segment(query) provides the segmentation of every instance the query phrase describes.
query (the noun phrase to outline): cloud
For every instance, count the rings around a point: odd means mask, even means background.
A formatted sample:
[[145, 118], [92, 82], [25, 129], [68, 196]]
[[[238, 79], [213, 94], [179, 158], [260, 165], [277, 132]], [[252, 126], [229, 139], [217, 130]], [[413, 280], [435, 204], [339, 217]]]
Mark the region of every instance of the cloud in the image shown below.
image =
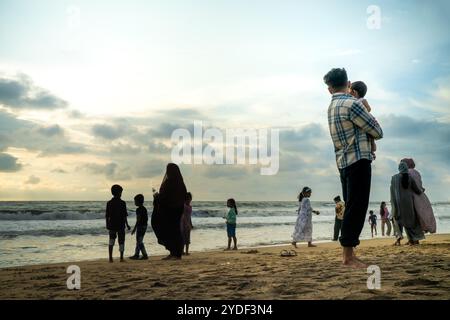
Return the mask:
[[54, 169], [50, 172], [62, 174], [66, 174], [69, 173], [65, 170], [60, 168], [56, 168]]
[[38, 132], [43, 135], [49, 137], [56, 136], [60, 136], [64, 134], [64, 130], [58, 125], [56, 124], [46, 127], [42, 127], [38, 129]]
[[56, 96], [47, 90], [36, 86], [30, 78], [24, 74], [20, 74], [13, 78], [8, 78], [4, 77], [0, 78], [0, 104], [12, 109], [21, 109], [52, 110], [67, 107], [68, 103], [64, 100]]
[[114, 140], [122, 137], [126, 131], [123, 127], [114, 126], [105, 124], [97, 124], [92, 127], [92, 133], [97, 137], [99, 137], [108, 140]]
[[234, 180], [249, 176], [254, 175], [260, 174], [260, 170], [259, 166], [232, 165], [212, 165], [208, 166], [204, 166], [203, 175], [208, 178], [215, 179], [220, 178], [224, 178]]
[[77, 170], [83, 170], [88, 172], [92, 174], [100, 175], [104, 175], [108, 180], [128, 180], [132, 178], [132, 177], [128, 169], [119, 168], [118, 164], [114, 162], [112, 162], [105, 164], [87, 163], [77, 168]]
[[423, 159], [431, 163], [442, 164], [448, 167], [450, 163], [450, 124], [446, 122], [442, 122], [434, 120], [428, 120], [416, 119], [406, 116], [392, 116], [380, 117], [380, 122], [383, 128], [386, 137], [380, 141], [380, 150], [396, 156], [400, 159], [404, 157], [414, 157]]
[[328, 129], [321, 125], [316, 123], [312, 123], [301, 127], [297, 129], [293, 128], [288, 129], [284, 129], [280, 131], [280, 147], [284, 150], [292, 152], [293, 151], [304, 152], [302, 153], [313, 152], [319, 150], [323, 142], [329, 142], [330, 140]]
[[152, 159], [154, 160], [147, 161], [139, 165], [135, 168], [135, 172], [136, 178], [152, 178], [163, 175], [164, 173], [165, 168], [168, 162], [156, 159]]
[[69, 117], [70, 118], [77, 119], [81, 119], [85, 117], [85, 115], [81, 112], [79, 110], [75, 110], [75, 109], [73, 110], [69, 110], [67, 113], [67, 114]]
[[110, 153], [113, 155], [122, 155], [120, 154], [129, 155], [135, 155], [141, 153], [142, 151], [141, 147], [137, 146], [132, 146], [134, 145], [128, 144], [119, 143], [112, 146], [111, 149]]
[[22, 164], [21, 164], [16, 161], [19, 159], [6, 153], [0, 153], [0, 172], [16, 172], [22, 169]]
[[45, 145], [38, 149], [40, 152], [39, 156], [42, 157], [55, 156], [65, 154], [82, 154], [88, 152], [85, 146], [80, 144], [71, 142], [66, 140], [55, 140], [53, 143], [50, 141]]
[[194, 127], [193, 122], [188, 124], [187, 126], [185, 125], [180, 124], [176, 124], [172, 123], [160, 123], [156, 125], [148, 131], [148, 137], [156, 138], [169, 139], [170, 139], [173, 132], [174, 131], [181, 128], [186, 129], [192, 134], [194, 132], [193, 127]]
[[41, 180], [40, 178], [33, 175], [32, 175], [30, 176], [29, 176], [28, 180], [25, 181], [26, 184], [33, 184], [31, 185], [39, 184]]
[[77, 154], [86, 152], [86, 146], [81, 144], [70, 141], [64, 134], [64, 129], [58, 125], [54, 125], [42, 126], [32, 121], [19, 119], [13, 114], [3, 109], [0, 109], [0, 150], [4, 150], [9, 147], [22, 148], [32, 151], [38, 151], [41, 156], [50, 156], [62, 154]]

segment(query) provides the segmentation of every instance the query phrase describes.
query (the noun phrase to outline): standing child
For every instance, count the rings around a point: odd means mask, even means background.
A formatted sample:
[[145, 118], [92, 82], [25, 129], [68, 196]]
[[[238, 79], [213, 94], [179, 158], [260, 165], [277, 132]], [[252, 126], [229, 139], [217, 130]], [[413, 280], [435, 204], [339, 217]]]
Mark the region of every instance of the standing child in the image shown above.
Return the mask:
[[375, 230], [375, 235], [377, 235], [377, 227], [376, 229], [377, 223], [377, 217], [371, 209], [369, 212], [369, 219], [368, 219], [370, 226], [371, 224], [371, 229], [372, 239], [374, 236], [374, 232]]
[[345, 203], [341, 200], [340, 196], [336, 196], [334, 199], [335, 205], [335, 212], [336, 216], [335, 217], [334, 232], [333, 241], [337, 241], [339, 237], [340, 232], [342, 228], [342, 223], [344, 215], [345, 209]]
[[125, 260], [123, 259], [125, 240], [125, 225], [130, 231], [130, 227], [127, 220], [128, 212], [127, 214], [126, 204], [121, 198], [122, 193], [123, 189], [121, 186], [116, 184], [111, 187], [111, 192], [113, 196], [111, 200], [107, 202], [105, 219], [106, 217], [106, 226], [109, 231], [109, 260], [112, 264], [114, 258], [112, 257], [115, 240], [118, 236], [119, 249], [120, 253], [120, 261], [122, 262]]
[[[148, 224], [148, 214], [147, 210], [144, 206], [144, 196], [141, 194], [139, 194], [134, 197], [135, 205], [137, 206], [136, 213], [136, 223], [131, 233], [133, 235], [136, 231], [136, 243], [135, 254], [129, 258], [131, 259], [136, 260], [147, 260], [148, 256], [143, 241], [147, 228]], [[140, 252], [142, 252], [142, 256], [140, 259]]]
[[233, 240], [234, 244], [233, 250], [237, 250], [236, 225], [236, 217], [238, 213], [235, 200], [233, 199], [228, 199], [227, 202], [227, 207], [230, 208], [225, 218], [226, 220], [227, 229], [228, 241], [228, 246], [226, 250], [231, 250], [231, 240]]
[[[371, 112], [371, 107], [366, 99], [364, 98], [367, 92], [367, 86], [364, 82], [360, 81], [356, 81], [351, 84], [350, 90], [350, 94], [355, 97], [358, 101], [360, 101], [369, 113]], [[370, 137], [371, 148], [371, 152], [375, 159], [375, 153], [377, 149], [377, 147], [374, 139]]]
[[297, 241], [308, 241], [308, 247], [316, 247], [312, 243], [312, 213], [318, 214], [319, 216], [320, 212], [312, 209], [310, 202], [310, 197], [313, 191], [308, 187], [304, 187], [302, 191], [298, 196], [299, 204], [298, 215], [295, 228], [292, 237], [293, 238], [292, 245], [297, 248]]
[[185, 250], [184, 255], [189, 255], [190, 235], [192, 228], [193, 230], [192, 220], [191, 215], [192, 217], [192, 208], [191, 204], [192, 200], [192, 195], [190, 192], [186, 193], [186, 199], [184, 205], [184, 209], [183, 214], [181, 218], [181, 231], [183, 242], [184, 247], [185, 245]]
[[[391, 228], [392, 228], [389, 216], [390, 216], [390, 214], [385, 202], [383, 201], [380, 206], [380, 212], [381, 226], [382, 236], [385, 236], [385, 234], [390, 237], [391, 233]], [[385, 231], [385, 227], [387, 228], [386, 233]]]

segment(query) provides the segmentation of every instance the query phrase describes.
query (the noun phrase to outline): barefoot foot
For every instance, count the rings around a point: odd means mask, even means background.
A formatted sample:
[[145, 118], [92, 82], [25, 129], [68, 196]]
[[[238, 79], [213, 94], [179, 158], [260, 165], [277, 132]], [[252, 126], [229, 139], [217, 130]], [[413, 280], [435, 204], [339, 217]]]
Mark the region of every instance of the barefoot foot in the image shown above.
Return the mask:
[[356, 269], [360, 269], [367, 268], [367, 264], [366, 264], [357, 258], [356, 257], [352, 257], [351, 259], [344, 260], [342, 264], [346, 267]]

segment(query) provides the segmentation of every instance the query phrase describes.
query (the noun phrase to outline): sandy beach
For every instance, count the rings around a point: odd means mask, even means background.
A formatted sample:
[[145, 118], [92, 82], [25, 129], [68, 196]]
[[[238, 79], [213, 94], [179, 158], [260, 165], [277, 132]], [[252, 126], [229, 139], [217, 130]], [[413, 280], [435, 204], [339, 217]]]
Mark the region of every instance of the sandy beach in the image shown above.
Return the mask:
[[[378, 265], [381, 270], [381, 290], [371, 290], [367, 289], [367, 279], [369, 275], [366, 270], [354, 270], [342, 267], [340, 263], [341, 249], [337, 243], [321, 243], [315, 248], [308, 248], [304, 245], [299, 246], [296, 257], [280, 257], [280, 251], [284, 249], [292, 249], [293, 246], [256, 248], [227, 252], [218, 251], [194, 253], [180, 261], [161, 261], [161, 256], [153, 256], [147, 261], [129, 261], [120, 264], [117, 258], [112, 265], [105, 259], [90, 261], [8, 268], [0, 269], [0, 299], [7, 299], [365, 299], [450, 299], [450, 234], [428, 236], [420, 246], [412, 247], [406, 246], [394, 247], [392, 238], [375, 239], [362, 241], [356, 252], [369, 264]], [[66, 281], [69, 276], [66, 272], [67, 267], [74, 264], [81, 268], [81, 290], [67, 290]]]

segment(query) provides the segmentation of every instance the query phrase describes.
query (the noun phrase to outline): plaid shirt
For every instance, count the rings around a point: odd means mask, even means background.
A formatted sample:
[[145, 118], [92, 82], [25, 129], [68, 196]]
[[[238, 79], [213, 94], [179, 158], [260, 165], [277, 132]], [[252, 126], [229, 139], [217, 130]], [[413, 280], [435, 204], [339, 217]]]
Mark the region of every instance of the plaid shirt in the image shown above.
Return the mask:
[[334, 145], [337, 165], [340, 170], [362, 159], [374, 160], [371, 150], [370, 136], [376, 140], [383, 138], [383, 132], [377, 121], [366, 109], [361, 102], [357, 101], [353, 96], [343, 93], [337, 93], [332, 95], [332, 100], [328, 110], [328, 120], [331, 137]]

